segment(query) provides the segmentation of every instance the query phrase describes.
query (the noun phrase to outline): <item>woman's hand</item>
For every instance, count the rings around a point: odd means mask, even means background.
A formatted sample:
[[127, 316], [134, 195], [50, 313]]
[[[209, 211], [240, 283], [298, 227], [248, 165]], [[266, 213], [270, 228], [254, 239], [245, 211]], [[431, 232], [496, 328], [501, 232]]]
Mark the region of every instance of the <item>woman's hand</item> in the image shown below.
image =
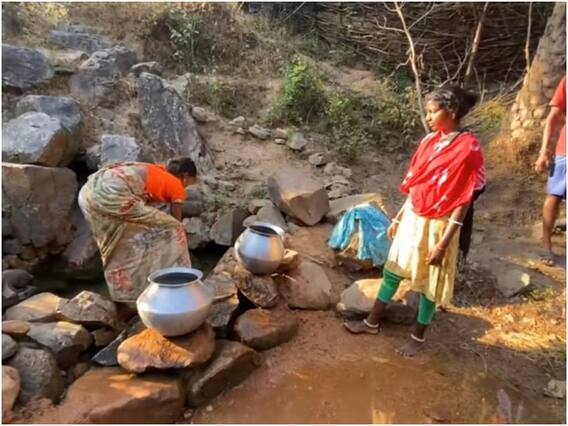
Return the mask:
[[550, 155], [544, 154], [540, 154], [538, 158], [535, 163], [534, 168], [536, 172], [541, 173], [549, 170], [551, 162], [551, 160]]
[[391, 239], [391, 242], [394, 238], [396, 234], [398, 227], [399, 223], [394, 221], [390, 224], [390, 225], [387, 230], [387, 235], [390, 241]]
[[446, 252], [446, 248], [439, 245], [436, 245], [429, 253], [426, 260], [426, 263], [432, 266], [440, 266], [444, 258]]

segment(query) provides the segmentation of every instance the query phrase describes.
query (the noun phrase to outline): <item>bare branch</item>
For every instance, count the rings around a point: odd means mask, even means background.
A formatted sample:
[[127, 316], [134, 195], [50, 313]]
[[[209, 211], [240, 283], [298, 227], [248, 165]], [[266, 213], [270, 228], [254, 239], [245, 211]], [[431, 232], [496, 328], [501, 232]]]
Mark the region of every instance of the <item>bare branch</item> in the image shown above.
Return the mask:
[[477, 53], [478, 52], [483, 24], [489, 4], [490, 3], [486, 2], [483, 9], [482, 13], [477, 25], [472, 45], [471, 51], [467, 68], [465, 73], [464, 80], [464, 84], [470, 79], [474, 64]]
[[527, 34], [525, 46], [526, 69], [527, 74], [529, 73], [530, 65], [530, 40], [531, 36], [532, 16], [532, 2], [529, 2], [528, 20], [527, 29]]

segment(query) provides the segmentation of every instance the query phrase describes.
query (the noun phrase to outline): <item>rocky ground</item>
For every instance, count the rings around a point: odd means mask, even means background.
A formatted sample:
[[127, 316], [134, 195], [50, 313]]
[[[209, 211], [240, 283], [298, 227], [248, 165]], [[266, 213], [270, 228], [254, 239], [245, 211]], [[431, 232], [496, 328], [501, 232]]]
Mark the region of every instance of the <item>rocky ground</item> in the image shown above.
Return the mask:
[[[544, 267], [534, 261], [538, 245], [529, 227], [504, 215], [502, 184], [493, 186], [480, 200], [470, 261], [459, 280], [453, 306], [437, 315], [424, 352], [414, 360], [401, 359], [393, 352], [403, 341], [416, 314], [413, 294], [402, 290], [389, 310], [386, 327], [379, 336], [351, 336], [341, 326], [342, 317], [365, 315], [380, 282], [379, 272], [340, 256], [326, 245], [333, 225], [350, 206], [369, 200], [392, 215], [403, 201], [396, 189], [409, 157], [403, 154], [367, 156], [348, 166], [325, 150], [317, 134], [290, 129], [266, 128], [243, 116], [225, 119], [200, 106], [186, 104], [187, 75], [165, 77], [161, 65], [141, 56], [138, 48], [125, 46], [84, 25], [65, 25], [50, 34], [51, 49], [3, 45], [3, 177], [2, 246], [3, 420], [24, 423], [140, 423], [195, 422], [199, 423], [472, 422], [565, 422], [565, 267]], [[202, 171], [200, 186], [188, 188], [183, 220], [192, 251], [227, 251], [204, 280], [217, 297], [208, 322], [191, 335], [166, 339], [147, 329], [136, 319], [122, 324], [104, 292], [88, 283], [100, 281], [100, 261], [95, 243], [76, 203], [77, 192], [89, 173], [116, 160], [162, 161], [173, 154], [193, 156]], [[286, 229], [287, 260], [275, 276], [255, 276], [238, 267], [230, 248], [246, 224], [256, 219], [276, 224]], [[370, 77], [352, 71], [344, 76], [352, 85]], [[555, 244], [565, 247], [565, 235], [559, 231]]]

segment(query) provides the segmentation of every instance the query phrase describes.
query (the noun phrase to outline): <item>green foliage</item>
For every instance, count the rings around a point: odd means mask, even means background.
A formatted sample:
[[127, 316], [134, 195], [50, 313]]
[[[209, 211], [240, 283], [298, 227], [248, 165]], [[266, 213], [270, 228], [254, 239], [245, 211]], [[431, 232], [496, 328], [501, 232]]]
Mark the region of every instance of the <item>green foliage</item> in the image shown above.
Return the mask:
[[286, 72], [285, 81], [283, 92], [276, 102], [268, 117], [269, 121], [273, 123], [284, 122], [299, 125], [307, 124], [320, 118], [324, 111], [326, 101], [322, 78], [314, 67], [310, 65], [299, 57], [296, 57]]

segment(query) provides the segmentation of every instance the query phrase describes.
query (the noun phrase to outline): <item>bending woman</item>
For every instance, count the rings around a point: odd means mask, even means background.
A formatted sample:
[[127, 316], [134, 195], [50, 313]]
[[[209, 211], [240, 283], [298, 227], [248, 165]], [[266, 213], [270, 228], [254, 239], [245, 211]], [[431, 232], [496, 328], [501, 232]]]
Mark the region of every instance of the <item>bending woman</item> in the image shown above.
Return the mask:
[[[111, 297], [115, 302], [124, 303], [134, 302], [147, 285], [147, 277], [153, 272], [162, 268], [177, 266], [191, 266], [185, 231], [181, 223], [182, 215], [182, 204], [185, 199], [185, 186], [195, 182], [197, 173], [195, 164], [188, 157], [168, 161], [167, 168], [161, 165], [142, 163], [118, 163], [104, 168], [91, 175], [79, 194], [79, 205], [93, 233], [101, 254], [105, 277]], [[171, 216], [149, 205], [150, 202], [171, 202]]]
[[412, 356], [423, 346], [426, 329], [431, 322], [437, 305], [446, 305], [452, 299], [456, 272], [460, 229], [472, 199], [477, 179], [484, 162], [479, 143], [472, 132], [460, 129], [460, 121], [475, 104], [477, 97], [456, 86], [436, 90], [426, 96], [427, 122], [433, 131], [423, 139], [412, 158], [409, 170], [400, 187], [401, 191], [408, 194], [408, 198], [390, 225], [388, 235], [393, 241], [383, 273], [383, 281], [372, 310], [364, 321], [345, 321], [345, 328], [354, 333], [378, 333], [381, 319], [389, 302], [396, 292], [402, 279], [411, 280], [411, 289], [421, 293], [416, 328], [399, 352], [406, 356]]

